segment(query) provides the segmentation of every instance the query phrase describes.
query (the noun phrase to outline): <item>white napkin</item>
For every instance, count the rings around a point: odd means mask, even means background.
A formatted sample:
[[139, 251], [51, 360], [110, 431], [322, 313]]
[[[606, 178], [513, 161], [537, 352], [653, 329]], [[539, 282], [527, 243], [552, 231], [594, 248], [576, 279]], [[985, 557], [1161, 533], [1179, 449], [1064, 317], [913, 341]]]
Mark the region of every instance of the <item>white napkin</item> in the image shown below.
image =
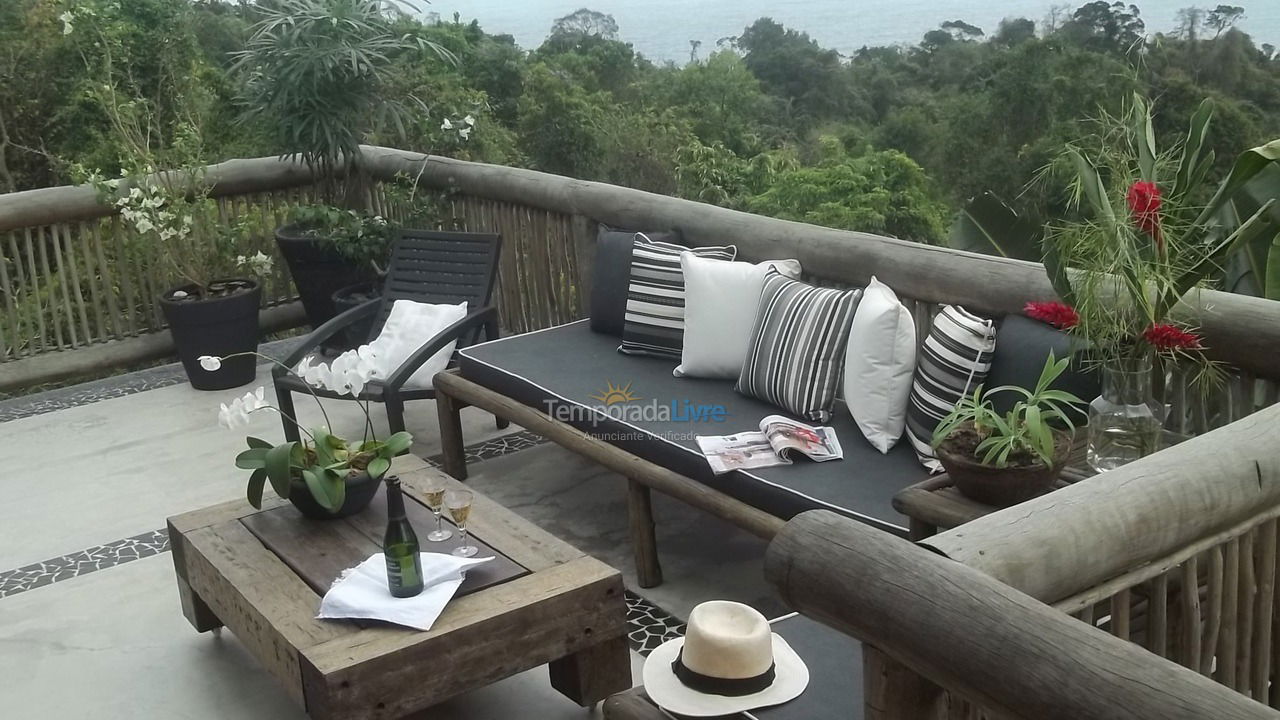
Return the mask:
[[469, 568], [490, 561], [494, 558], [461, 558], [446, 553], [420, 553], [425, 588], [419, 595], [408, 598], [397, 598], [391, 595], [387, 578], [385, 556], [381, 553], [374, 554], [354, 568], [344, 571], [323, 597], [317, 617], [324, 619], [356, 618], [381, 620], [422, 630], [429, 630], [462, 583], [464, 574]]

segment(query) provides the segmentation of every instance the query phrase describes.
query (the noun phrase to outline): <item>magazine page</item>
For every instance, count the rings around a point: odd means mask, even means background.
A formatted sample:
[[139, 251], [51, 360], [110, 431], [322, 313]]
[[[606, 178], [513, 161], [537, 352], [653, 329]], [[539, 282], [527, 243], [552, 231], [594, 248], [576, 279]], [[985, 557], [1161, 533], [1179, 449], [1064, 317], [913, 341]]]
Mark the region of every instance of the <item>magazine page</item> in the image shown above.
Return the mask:
[[760, 428], [776, 454], [785, 458], [792, 451], [801, 453], [818, 462], [843, 458], [842, 449], [833, 428], [812, 426], [778, 415], [770, 415], [761, 421]]
[[697, 436], [696, 440], [700, 449], [708, 461], [714, 473], [723, 474], [736, 470], [777, 466], [791, 463], [790, 459], [779, 456], [764, 432], [745, 432], [724, 436]]

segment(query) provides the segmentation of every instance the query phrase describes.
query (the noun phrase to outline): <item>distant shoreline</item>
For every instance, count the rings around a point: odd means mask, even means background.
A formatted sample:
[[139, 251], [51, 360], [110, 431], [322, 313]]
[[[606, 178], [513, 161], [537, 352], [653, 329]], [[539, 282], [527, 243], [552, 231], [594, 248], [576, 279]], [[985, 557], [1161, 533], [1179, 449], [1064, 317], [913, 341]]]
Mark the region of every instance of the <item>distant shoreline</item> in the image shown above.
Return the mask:
[[[1040, 24], [1051, 6], [1062, 4], [1061, 0], [1006, 0], [1002, 3], [972, 0], [694, 0], [526, 0], [517, 4], [508, 0], [435, 0], [419, 7], [448, 21], [457, 10], [465, 23], [475, 18], [488, 33], [513, 35], [520, 46], [530, 51], [541, 45], [555, 19], [582, 7], [613, 15], [620, 26], [620, 37], [653, 62], [683, 65], [690, 60], [690, 40], [700, 40], [697, 56], [702, 59], [716, 50], [716, 40], [735, 35], [760, 16], [769, 16], [788, 27], [809, 33], [819, 44], [847, 56], [866, 46], [912, 45], [946, 19], [962, 19], [992, 33], [1003, 17], [1026, 17]], [[1240, 0], [1247, 12], [1239, 27], [1259, 44], [1268, 43], [1280, 46], [1280, 3], [1275, 0]], [[1216, 6], [1191, 0], [1125, 0], [1139, 5], [1149, 35], [1174, 31], [1179, 9], [1191, 5]], [[1085, 4], [1083, 0], [1073, 0], [1072, 8]]]

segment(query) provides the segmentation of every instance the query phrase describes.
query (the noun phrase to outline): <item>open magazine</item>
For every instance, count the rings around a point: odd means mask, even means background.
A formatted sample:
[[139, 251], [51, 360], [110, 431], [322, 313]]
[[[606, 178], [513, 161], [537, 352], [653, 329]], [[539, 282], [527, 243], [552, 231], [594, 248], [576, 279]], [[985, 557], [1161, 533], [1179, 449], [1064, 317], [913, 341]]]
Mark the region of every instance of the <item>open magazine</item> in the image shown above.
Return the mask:
[[716, 475], [738, 470], [792, 464], [792, 453], [800, 453], [817, 462], [842, 459], [842, 449], [834, 430], [829, 427], [815, 427], [778, 415], [770, 415], [760, 421], [759, 432], [746, 432], [724, 436], [696, 436], [696, 442]]

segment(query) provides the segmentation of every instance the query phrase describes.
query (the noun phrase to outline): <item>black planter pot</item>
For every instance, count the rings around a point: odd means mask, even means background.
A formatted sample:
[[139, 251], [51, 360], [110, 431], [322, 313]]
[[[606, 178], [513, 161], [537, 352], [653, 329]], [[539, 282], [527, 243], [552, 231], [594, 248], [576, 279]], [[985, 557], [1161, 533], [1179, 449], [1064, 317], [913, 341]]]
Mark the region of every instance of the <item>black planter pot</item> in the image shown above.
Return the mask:
[[[236, 279], [216, 281], [209, 286], [215, 287], [220, 283], [237, 283], [246, 286], [245, 290], [221, 297], [200, 298], [199, 288], [193, 285], [179, 286], [168, 291], [161, 298], [160, 303], [180, 358], [191, 385], [198, 390], [219, 390], [245, 385], [253, 381], [256, 375], [256, 357], [251, 355], [223, 360], [220, 370], [212, 371], [203, 370], [197, 359], [206, 355], [222, 357], [238, 353], [256, 352], [259, 340], [259, 311], [262, 289], [255, 280]], [[189, 299], [173, 298], [178, 291], [187, 293]]]
[[[334, 293], [332, 297], [332, 302], [338, 315], [372, 300], [381, 296], [381, 288], [379, 283], [375, 281], [354, 284], [341, 289]], [[376, 316], [371, 316], [350, 326], [345, 333], [346, 344], [348, 348], [355, 348], [369, 341], [376, 320]]]
[[335, 292], [345, 287], [370, 279], [371, 271], [349, 263], [319, 239], [306, 235], [295, 226], [288, 225], [277, 228], [275, 238], [280, 251], [288, 266], [310, 324], [315, 328], [337, 315], [332, 297]]
[[336, 511], [329, 511], [315, 500], [305, 482], [299, 478], [294, 478], [291, 482], [288, 499], [304, 516], [318, 520], [338, 519], [356, 514], [364, 510], [373, 500], [381, 483], [366, 473], [362, 473], [346, 480], [346, 491], [343, 505]]

